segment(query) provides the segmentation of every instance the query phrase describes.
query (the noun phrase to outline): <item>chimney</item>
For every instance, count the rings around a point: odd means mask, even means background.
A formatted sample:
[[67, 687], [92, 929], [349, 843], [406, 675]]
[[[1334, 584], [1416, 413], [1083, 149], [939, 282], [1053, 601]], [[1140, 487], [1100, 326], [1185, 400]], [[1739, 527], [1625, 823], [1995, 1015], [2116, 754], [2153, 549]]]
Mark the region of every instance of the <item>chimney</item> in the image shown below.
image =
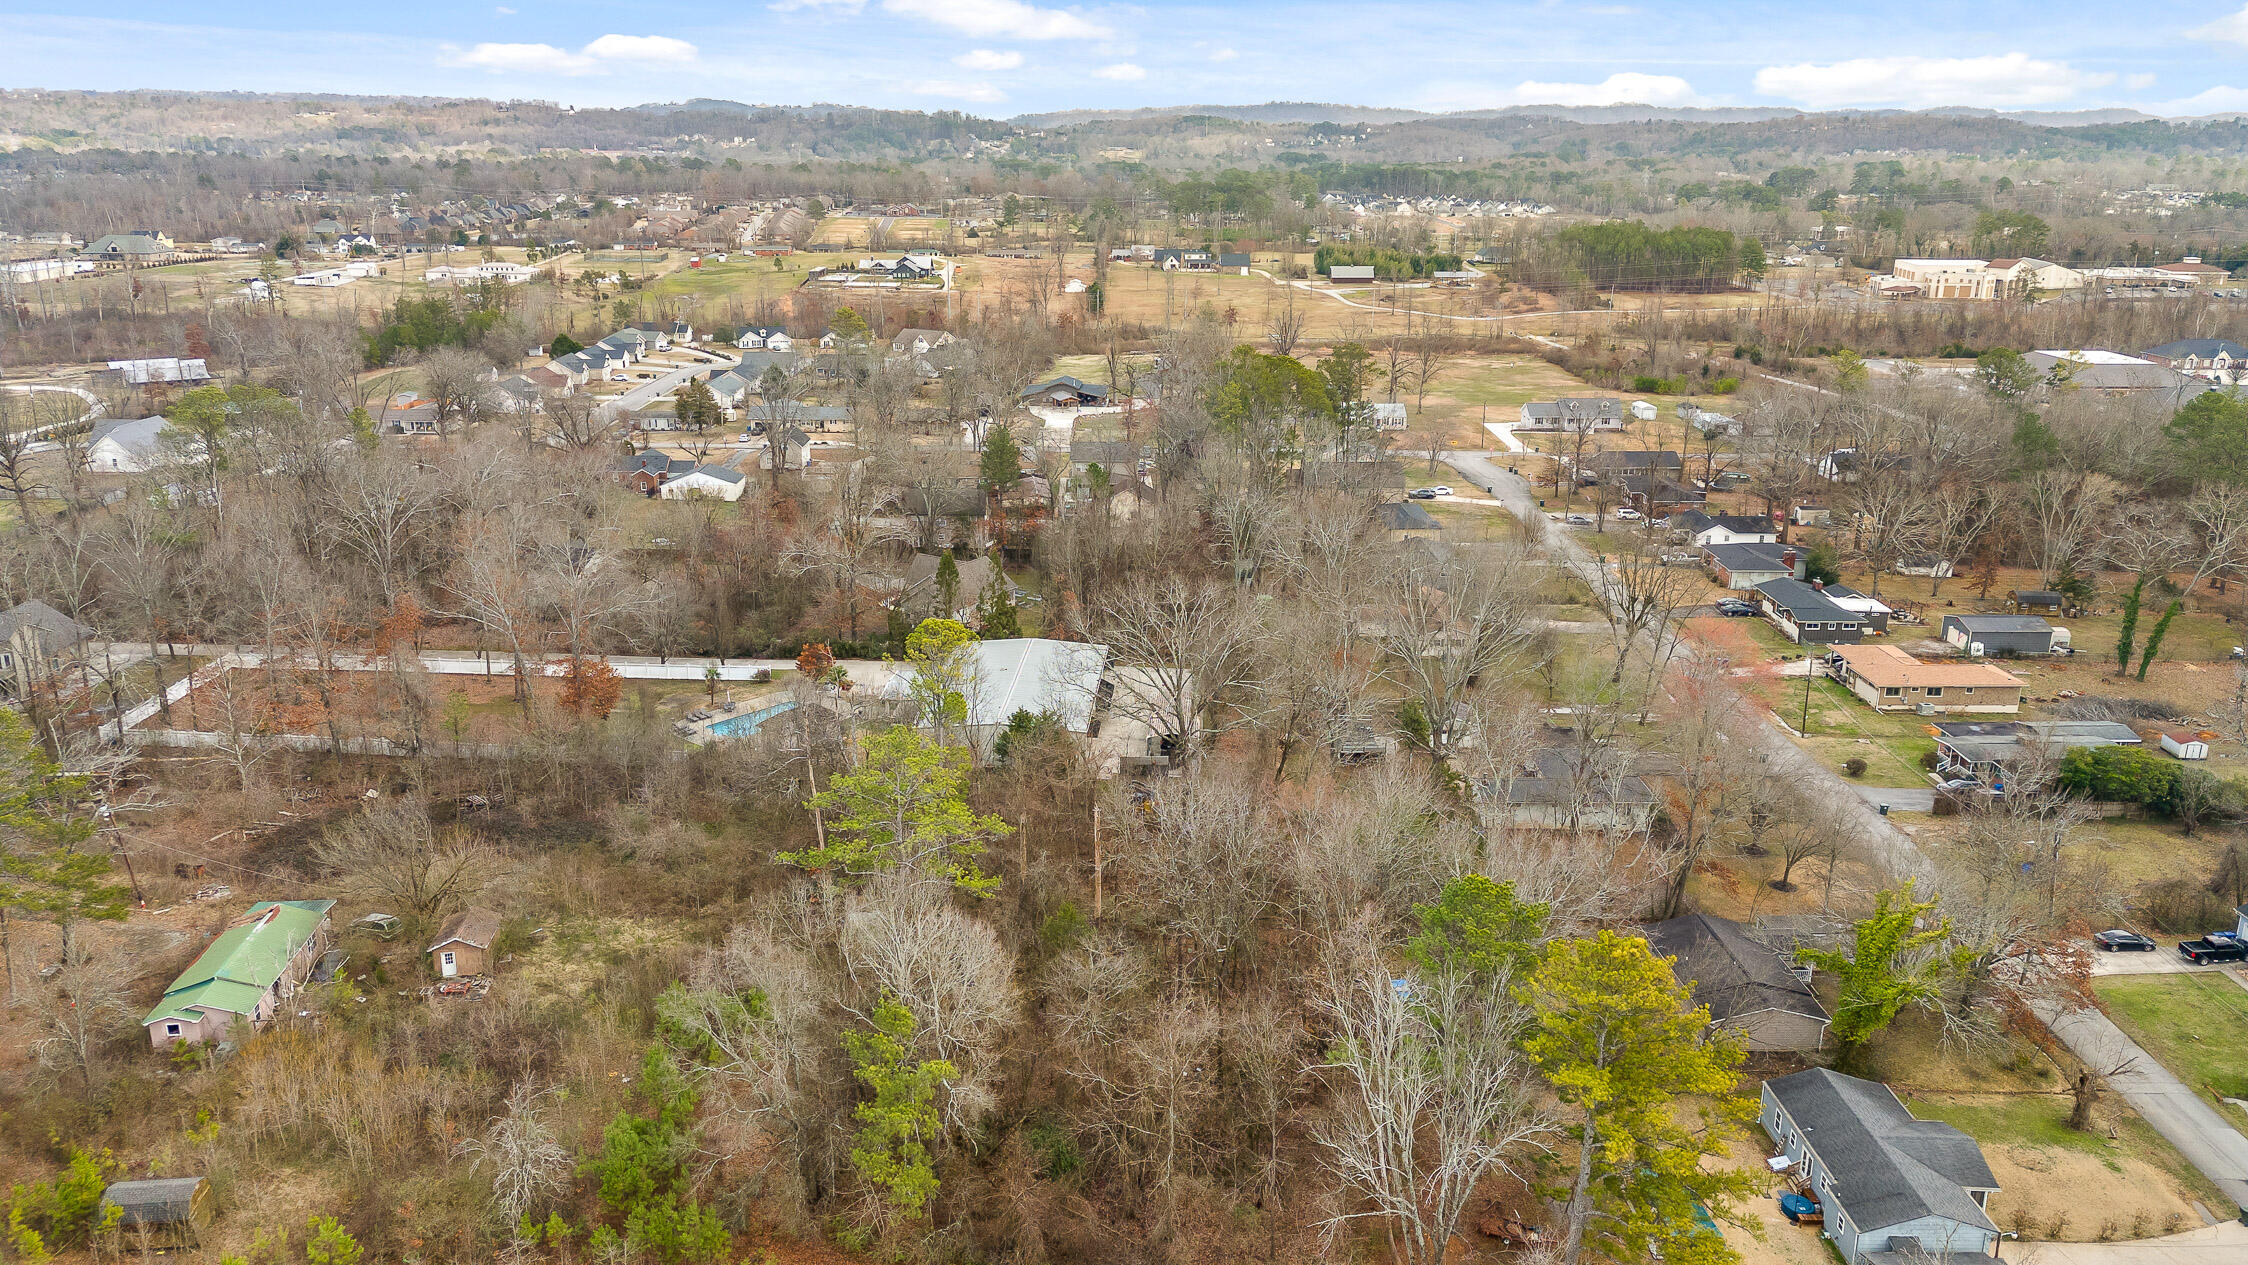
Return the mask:
[[1781, 559], [1783, 566], [1791, 572], [1797, 567], [1799, 556], [1796, 550], [1788, 547], [1783, 553]]
[[1824, 588], [1824, 582], [1820, 580], [1811, 580], [1811, 587], [1817, 592], [1823, 592]]

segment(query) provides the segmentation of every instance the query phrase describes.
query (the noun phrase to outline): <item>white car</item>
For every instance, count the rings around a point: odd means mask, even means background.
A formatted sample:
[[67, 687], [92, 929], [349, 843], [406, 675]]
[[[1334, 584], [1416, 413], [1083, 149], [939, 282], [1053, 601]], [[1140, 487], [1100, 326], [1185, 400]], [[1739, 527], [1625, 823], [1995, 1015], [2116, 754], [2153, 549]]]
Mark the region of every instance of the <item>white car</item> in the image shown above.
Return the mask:
[[1442, 497], [1454, 495], [1453, 489], [1449, 486], [1443, 485], [1436, 485], [1428, 489], [1437, 496]]
[[1641, 512], [1628, 508], [1618, 508], [1612, 511], [1612, 516], [1619, 520], [1628, 521], [1634, 521], [1642, 518]]

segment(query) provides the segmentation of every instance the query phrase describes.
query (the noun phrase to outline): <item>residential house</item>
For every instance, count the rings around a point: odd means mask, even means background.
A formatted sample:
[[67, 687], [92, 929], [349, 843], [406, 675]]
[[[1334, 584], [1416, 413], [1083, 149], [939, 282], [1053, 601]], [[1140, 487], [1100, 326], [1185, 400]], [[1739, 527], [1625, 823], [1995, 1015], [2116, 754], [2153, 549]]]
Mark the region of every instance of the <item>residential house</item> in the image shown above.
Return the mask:
[[955, 563], [958, 576], [953, 602], [948, 606], [943, 600], [943, 589], [937, 578], [941, 563], [938, 555], [917, 553], [909, 565], [902, 590], [896, 604], [912, 621], [930, 618], [966, 619], [975, 609], [981, 594], [992, 578], [993, 563], [989, 557], [981, 555]]
[[1803, 555], [1793, 547], [1767, 542], [1710, 543], [1702, 547], [1702, 565], [1715, 582], [1730, 590], [1743, 591], [1754, 589], [1768, 581], [1783, 579], [1801, 580], [1805, 573]]
[[1073, 377], [1063, 376], [1030, 385], [1022, 390], [1019, 397], [1025, 404], [1064, 408], [1105, 406], [1111, 403], [1115, 394], [1109, 386], [1087, 383]]
[[43, 601], [32, 598], [0, 614], [0, 685], [10, 698], [23, 698], [31, 691], [53, 678], [73, 657], [71, 652], [94, 636], [96, 631], [74, 620]]
[[117, 1208], [116, 1225], [135, 1242], [146, 1240], [150, 1245], [200, 1247], [200, 1237], [211, 1221], [213, 1206], [210, 1182], [202, 1176], [116, 1181], [103, 1190], [101, 1209]]
[[660, 498], [676, 500], [701, 497], [730, 502], [738, 501], [746, 489], [746, 478], [740, 470], [712, 464], [697, 466], [685, 474], [673, 477], [663, 484], [659, 491]]
[[2188, 339], [2166, 343], [2142, 352], [2141, 358], [2189, 375], [2228, 385], [2238, 384], [2248, 377], [2248, 346], [2225, 339]]
[[1216, 267], [1215, 259], [1208, 250], [1161, 248], [1153, 252], [1152, 262], [1163, 271], [1213, 271]]
[[1216, 266], [1219, 271], [1242, 276], [1248, 276], [1253, 266], [1252, 257], [1246, 253], [1220, 253], [1216, 260]]
[[1519, 406], [1516, 428], [1520, 430], [1579, 433], [1618, 432], [1625, 428], [1623, 400], [1616, 397], [1564, 397], [1553, 400], [1527, 402]]
[[1839, 645], [1833, 652], [1840, 662], [1834, 673], [1844, 686], [1877, 711], [1915, 711], [1919, 713], [2014, 714], [2020, 710], [2024, 681], [1991, 663], [1926, 663], [1894, 645]]
[[473, 906], [453, 914], [443, 925], [425, 952], [430, 958], [433, 970], [441, 978], [488, 975], [493, 964], [493, 949], [499, 935], [502, 920], [499, 914], [487, 908]]
[[131, 232], [102, 235], [87, 246], [80, 256], [98, 263], [114, 266], [153, 266], [177, 261], [178, 254], [171, 239], [160, 232], [149, 230], [136, 230]]
[[1668, 450], [1616, 450], [1593, 453], [1584, 459], [1580, 474], [1588, 473], [1607, 481], [1651, 475], [1672, 479], [1683, 474], [1684, 462], [1677, 452]]
[[1707, 491], [1659, 474], [1625, 475], [1614, 481], [1633, 508], [1650, 518], [1664, 517], [1684, 509], [1707, 504]]
[[1329, 281], [1334, 284], [1372, 284], [1376, 279], [1375, 267], [1371, 265], [1331, 265], [1328, 272]]
[[1939, 770], [1952, 775], [1970, 775], [2000, 782], [2011, 769], [2028, 760], [2055, 762], [2069, 750], [2119, 745], [2143, 746], [2142, 736], [2118, 721], [2066, 721], [1938, 721], [1932, 725], [1937, 742]]
[[214, 1043], [226, 1040], [237, 1021], [259, 1026], [272, 1017], [296, 991], [326, 948], [333, 900], [262, 901], [230, 923], [172, 983], [143, 1022], [154, 1049], [165, 1050], [178, 1043]]
[[1372, 402], [1366, 405], [1367, 416], [1376, 431], [1404, 431], [1409, 425], [1407, 408], [1402, 402]]
[[498, 379], [490, 398], [500, 410], [511, 413], [540, 413], [544, 411], [544, 387], [527, 375], [519, 374]]
[[808, 434], [800, 427], [792, 423], [784, 426], [777, 437], [772, 438], [760, 457], [760, 469], [773, 470], [777, 456], [780, 470], [803, 470], [808, 467], [811, 444]]
[[1712, 514], [1699, 509], [1684, 509], [1670, 516], [1664, 523], [1672, 532], [1698, 548], [1721, 544], [1778, 543], [1777, 527], [1769, 516]]
[[[736, 348], [748, 350], [767, 350], [777, 352], [786, 352], [793, 349], [794, 341], [783, 327], [746, 325], [739, 329], [732, 341]], [[828, 345], [823, 337], [822, 346]]]
[[1969, 655], [2039, 655], [2051, 653], [2055, 646], [2056, 628], [2039, 616], [2013, 614], [1946, 614], [1941, 623], [1941, 639]]
[[1749, 1051], [1818, 1051], [1826, 1042], [1829, 1015], [1808, 981], [1809, 970], [1791, 967], [1774, 948], [1751, 938], [1743, 924], [1715, 916], [1694, 914], [1651, 924], [1642, 931], [1655, 954], [1673, 959], [1675, 976], [1690, 988], [1694, 1004], [1709, 1009], [1713, 1027], [1738, 1032]]
[[135, 419], [113, 419], [96, 423], [90, 431], [85, 460], [87, 470], [104, 473], [144, 473], [165, 463], [171, 455], [168, 437], [172, 430], [169, 421], [159, 415]]
[[1650, 827], [1658, 807], [1657, 796], [1644, 780], [1624, 767], [1609, 767], [1602, 752], [1543, 745], [1530, 751], [1516, 773], [1484, 783], [1478, 790], [1478, 810], [1494, 824], [1543, 829], [1640, 831]]
[[1813, 1193], [1824, 1216], [1824, 1231], [1846, 1265], [1881, 1265], [1892, 1260], [1937, 1262], [1991, 1255], [2000, 1237], [1987, 1211], [1989, 1197], [2000, 1189], [1974, 1139], [1949, 1124], [1917, 1120], [1887, 1086], [1820, 1067], [1763, 1082], [1759, 1121]]
[[2045, 590], [2009, 590], [2008, 605], [2017, 613], [2063, 614], [2067, 599], [2060, 592]]
[[670, 480], [693, 472], [697, 465], [692, 459], [671, 456], [655, 449], [646, 449], [623, 457], [615, 471], [620, 482], [645, 495], [655, 496], [662, 486]]
[[[1759, 611], [1785, 635], [1799, 645], [1855, 644], [1862, 641], [1868, 630], [1869, 616], [1846, 608], [1829, 595], [1831, 588], [1837, 595], [1863, 596], [1844, 586], [1829, 586], [1796, 578], [1775, 578], [1753, 586]], [[1752, 548], [1750, 545], [1718, 548]]]
[[1082, 476], [1097, 464], [1107, 473], [1112, 485], [1124, 483], [1134, 476], [1146, 454], [1146, 447], [1138, 442], [1092, 440], [1073, 437], [1070, 448], [1070, 461], [1073, 476]]
[[919, 356], [925, 355], [934, 348], [943, 346], [955, 341], [955, 336], [946, 331], [920, 328], [909, 328], [900, 331], [892, 340], [890, 346], [891, 355], [900, 357]]
[[1413, 539], [1429, 540], [1440, 538], [1441, 524], [1421, 505], [1412, 501], [1382, 502], [1377, 508], [1377, 515], [1387, 539], [1393, 543]]
[[632, 323], [631, 327], [644, 333], [659, 336], [661, 349], [668, 349], [692, 343], [695, 337], [695, 330], [691, 323], [683, 320], [675, 320], [666, 322], [642, 321]]

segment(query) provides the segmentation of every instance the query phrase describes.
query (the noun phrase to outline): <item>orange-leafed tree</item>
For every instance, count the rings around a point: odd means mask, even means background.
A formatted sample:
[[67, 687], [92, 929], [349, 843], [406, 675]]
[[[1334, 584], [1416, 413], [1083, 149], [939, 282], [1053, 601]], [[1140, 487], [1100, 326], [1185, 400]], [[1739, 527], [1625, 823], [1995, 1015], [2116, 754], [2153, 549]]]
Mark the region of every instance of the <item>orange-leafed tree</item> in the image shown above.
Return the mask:
[[569, 660], [559, 700], [574, 716], [602, 719], [609, 715], [621, 699], [622, 681], [612, 666], [604, 660], [573, 657]]

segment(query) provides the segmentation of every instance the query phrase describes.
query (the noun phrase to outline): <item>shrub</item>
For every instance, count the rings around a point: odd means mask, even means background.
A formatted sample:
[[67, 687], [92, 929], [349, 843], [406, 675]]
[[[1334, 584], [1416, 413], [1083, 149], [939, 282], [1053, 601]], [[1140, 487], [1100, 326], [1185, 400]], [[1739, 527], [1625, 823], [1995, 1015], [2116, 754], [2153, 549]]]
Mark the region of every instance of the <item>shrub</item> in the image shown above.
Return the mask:
[[1866, 761], [1860, 758], [1853, 757], [1845, 762], [1844, 771], [1851, 777], [1855, 778], [1863, 776], [1868, 767]]

